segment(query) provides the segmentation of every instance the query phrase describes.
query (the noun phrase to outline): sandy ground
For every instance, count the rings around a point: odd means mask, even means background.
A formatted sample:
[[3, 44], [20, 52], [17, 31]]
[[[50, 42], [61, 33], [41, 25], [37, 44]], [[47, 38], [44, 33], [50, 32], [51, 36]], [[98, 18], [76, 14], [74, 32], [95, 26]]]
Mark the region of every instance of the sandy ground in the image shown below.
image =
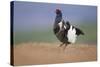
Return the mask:
[[57, 43], [21, 43], [23, 44], [19, 44], [15, 46], [14, 47], [14, 65], [32, 65], [36, 64], [34, 65], [41, 64], [47, 64], [62, 63], [77, 62], [92, 61], [96, 61], [97, 59], [97, 51], [96, 53], [97, 48], [96, 45], [80, 44], [68, 45], [64, 51], [63, 52], [63, 47], [65, 46], [59, 47], [58, 48], [59, 44]]

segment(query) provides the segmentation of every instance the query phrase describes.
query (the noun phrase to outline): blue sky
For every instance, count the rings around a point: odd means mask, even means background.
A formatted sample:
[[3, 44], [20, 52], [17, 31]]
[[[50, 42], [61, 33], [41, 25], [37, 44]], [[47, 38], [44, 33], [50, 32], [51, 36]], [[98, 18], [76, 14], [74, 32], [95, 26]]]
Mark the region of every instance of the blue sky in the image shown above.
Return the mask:
[[55, 15], [55, 10], [58, 8], [62, 10], [63, 15], [63, 19], [66, 21], [67, 20], [71, 22], [71, 24], [75, 24], [77, 25], [81, 23], [96, 23], [97, 21], [97, 7], [95, 6], [90, 6], [76, 5], [60, 4], [56, 4], [44, 3], [28, 2], [23, 2], [15, 1], [14, 4], [14, 31], [23, 30], [39, 29], [46, 29], [52, 27], [55, 19], [56, 13]]

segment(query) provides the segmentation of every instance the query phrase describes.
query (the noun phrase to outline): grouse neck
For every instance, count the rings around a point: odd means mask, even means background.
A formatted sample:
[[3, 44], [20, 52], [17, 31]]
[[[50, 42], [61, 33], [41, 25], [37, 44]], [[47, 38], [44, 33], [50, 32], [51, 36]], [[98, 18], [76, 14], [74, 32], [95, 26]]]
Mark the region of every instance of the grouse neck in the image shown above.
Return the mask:
[[55, 19], [55, 23], [57, 23], [61, 22], [62, 18], [62, 14], [57, 14]]

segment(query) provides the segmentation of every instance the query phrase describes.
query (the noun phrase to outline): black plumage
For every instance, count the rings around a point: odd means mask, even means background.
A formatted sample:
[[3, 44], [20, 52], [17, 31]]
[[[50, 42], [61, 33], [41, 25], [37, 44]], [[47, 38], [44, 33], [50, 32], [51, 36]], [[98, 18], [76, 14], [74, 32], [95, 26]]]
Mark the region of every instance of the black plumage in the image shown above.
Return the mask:
[[[63, 43], [59, 46], [61, 46], [65, 44], [64, 50], [65, 49], [67, 45], [75, 42], [76, 38], [76, 36], [83, 35], [85, 34], [79, 29], [73, 26], [68, 22], [70, 21], [65, 22], [62, 18], [62, 14], [61, 10], [57, 9], [56, 10], [56, 16], [53, 29], [54, 33], [60, 42], [61, 42]], [[72, 36], [73, 36], [73, 37], [72, 38]], [[72, 40], [72, 41], [71, 42], [71, 40]]]

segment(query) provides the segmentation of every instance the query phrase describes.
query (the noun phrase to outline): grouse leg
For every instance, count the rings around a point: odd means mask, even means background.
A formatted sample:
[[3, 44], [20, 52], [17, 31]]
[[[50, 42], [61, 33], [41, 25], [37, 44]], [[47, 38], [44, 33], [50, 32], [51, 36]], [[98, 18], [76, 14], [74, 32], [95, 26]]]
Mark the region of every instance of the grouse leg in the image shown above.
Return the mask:
[[64, 48], [63, 49], [64, 51], [65, 49], [68, 44], [65, 44]]
[[61, 44], [60, 45], [59, 47], [60, 47], [65, 43], [63, 43]]

